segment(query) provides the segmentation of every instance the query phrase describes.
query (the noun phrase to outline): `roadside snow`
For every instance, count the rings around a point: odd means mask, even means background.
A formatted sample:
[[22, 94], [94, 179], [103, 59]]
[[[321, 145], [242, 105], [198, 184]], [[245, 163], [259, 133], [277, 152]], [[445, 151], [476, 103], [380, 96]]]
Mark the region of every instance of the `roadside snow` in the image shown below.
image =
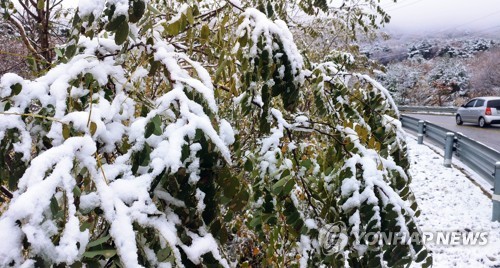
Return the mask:
[[472, 233], [477, 232], [487, 232], [487, 244], [482, 246], [478, 245], [445, 245], [432, 240], [425, 245], [433, 252], [434, 267], [500, 267], [500, 222], [491, 222], [492, 212], [492, 201], [457, 168], [444, 168], [442, 157], [425, 145], [418, 145], [414, 139], [408, 138], [408, 146], [411, 163], [410, 173], [413, 178], [411, 185], [422, 213], [416, 220], [422, 231], [436, 234], [440, 232]]

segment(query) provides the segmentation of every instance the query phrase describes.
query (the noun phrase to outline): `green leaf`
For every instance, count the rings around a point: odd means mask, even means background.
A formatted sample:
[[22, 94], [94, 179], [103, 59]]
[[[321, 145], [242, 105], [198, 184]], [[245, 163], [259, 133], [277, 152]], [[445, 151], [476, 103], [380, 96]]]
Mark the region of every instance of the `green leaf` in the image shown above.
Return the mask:
[[305, 159], [307, 160], [303, 160], [300, 164], [302, 166], [306, 168], [307, 169], [309, 169], [312, 165], [312, 161], [309, 159]]
[[165, 29], [168, 35], [173, 36], [174, 36], [180, 33], [180, 24], [179, 20], [176, 21], [167, 25]]
[[405, 197], [409, 192], [409, 187], [406, 186], [401, 190], [400, 195], [401, 197]]
[[[228, 222], [232, 221], [234, 217], [234, 213], [232, 211], [228, 211], [224, 217], [224, 221], [227, 222]], [[226, 228], [222, 228], [221, 231], [222, 233], [224, 229], [225, 231], [226, 229]]]
[[129, 32], [129, 26], [127, 22], [125, 20], [124, 22], [120, 24], [120, 25], [116, 31], [115, 36], [115, 43], [118, 45], [120, 45], [124, 43], [127, 39]]
[[296, 210], [295, 212], [291, 214], [291, 215], [286, 218], [286, 223], [288, 224], [292, 224], [296, 222], [300, 217], [300, 215]]
[[420, 214], [421, 216], [421, 212], [422, 211], [418, 210], [416, 211], [414, 216], [417, 218], [419, 218]]
[[19, 83], [15, 83], [17, 84], [11, 85], [11, 91], [12, 89], [11, 95], [17, 95], [21, 92], [22, 88], [22, 85]]
[[89, 258], [85, 259], [84, 258], [83, 262], [86, 266], [88, 268], [98, 268], [102, 266], [102, 264], [96, 259], [87, 259]]
[[149, 123], [146, 125], [145, 133], [145, 137], [148, 138], [153, 134], [158, 136], [162, 134], [161, 121], [161, 119], [159, 115], [154, 116]]
[[62, 58], [63, 57], [63, 53], [61, 49], [57, 48], [54, 48], [54, 50], [58, 58]]
[[180, 23], [180, 30], [181, 32], [185, 30], [188, 25], [188, 21], [187, 16], [183, 13], [182, 13], [179, 21]]
[[422, 264], [422, 268], [432, 267], [433, 263], [433, 259], [432, 256], [428, 256], [425, 262], [425, 263]]
[[84, 75], [85, 87], [90, 88], [91, 85], [94, 80], [93, 75], [91, 73], [87, 73]]
[[149, 138], [154, 132], [155, 128], [154, 124], [151, 120], [147, 125], [146, 123], [145, 134], [145, 138]]
[[59, 205], [56, 198], [53, 196], [50, 201], [50, 209], [52, 214], [55, 215], [58, 213], [59, 209]]
[[249, 159], [245, 162], [244, 166], [244, 170], [248, 172], [254, 171], [253, 170], [253, 164], [251, 160]]
[[262, 220], [261, 218], [257, 216], [258, 217], [255, 217], [250, 221], [249, 226], [253, 228], [257, 227], [257, 226], [262, 224]]
[[72, 265], [68, 266], [71, 268], [82, 268], [83, 266], [82, 262], [78, 261], [76, 263], [75, 261]]
[[289, 194], [295, 185], [295, 181], [294, 179], [290, 179], [283, 187], [282, 194], [286, 195]]
[[82, 232], [86, 230], [90, 230], [91, 226], [92, 226], [90, 222], [85, 221], [81, 223], [80, 227], [80, 231]]
[[201, 40], [205, 42], [208, 40], [210, 34], [210, 30], [208, 25], [206, 24], [204, 24], [201, 29]]
[[267, 221], [268, 224], [272, 225], [276, 225], [278, 220], [277, 219], [275, 216], [271, 216]]
[[187, 7], [186, 14], [186, 18], [188, 23], [192, 25], [193, 23], [194, 25], [194, 19], [192, 9], [190, 6], [188, 9]]
[[416, 262], [421, 262], [426, 258], [428, 253], [426, 252], [428, 251], [424, 250], [422, 251], [417, 255]]
[[411, 209], [415, 211], [416, 210], [418, 209], [418, 204], [415, 202], [413, 202], [410, 206]]
[[227, 65], [227, 61], [225, 60], [223, 60], [222, 63], [221, 63], [216, 71], [215, 76], [215, 80], [214, 78], [215, 83], [217, 83], [219, 79], [222, 72], [226, 66]]
[[290, 175], [291, 173], [289, 169], [284, 170], [281, 174], [280, 177], [280, 179], [281, 179], [285, 177]]
[[155, 15], [162, 15], [164, 14], [149, 3], [147, 5], [148, 10], [152, 12]]
[[38, 0], [37, 3], [37, 9], [42, 10], [44, 10], [45, 2], [45, 0]]
[[240, 43], [240, 47], [245, 47], [247, 45], [248, 41], [248, 35], [246, 31], [245, 31], [244, 35], [239, 38], [238, 41]]
[[146, 6], [145, 7], [145, 2], [141, 0], [138, 0], [134, 1], [131, 9], [129, 9], [129, 20], [131, 23], [135, 23], [139, 21], [142, 17], [144, 15]]
[[351, 152], [354, 148], [355, 147], [354, 143], [348, 143], [345, 147], [347, 151]]
[[283, 188], [284, 185], [287, 184], [290, 179], [290, 176], [286, 176], [275, 183], [272, 187], [272, 192], [275, 194], [280, 194], [282, 192]]
[[[124, 15], [119, 15], [111, 20], [106, 26], [106, 30], [111, 32], [116, 31], [121, 27], [124, 22], [126, 23], [126, 16]], [[127, 26], [128, 28], [128, 23]]]
[[293, 224], [294, 229], [298, 232], [301, 232], [301, 228], [302, 229], [304, 225], [304, 221], [300, 218]]
[[28, 56], [27, 59], [27, 61], [30, 67], [33, 71], [35, 71], [39, 68], [37, 68], [37, 63], [33, 57]]
[[77, 186], [75, 186], [73, 190], [73, 192], [74, 196], [79, 197], [81, 196], [81, 189]]
[[223, 193], [225, 197], [232, 199], [234, 196], [239, 190], [239, 181], [237, 177], [231, 177], [224, 181], [224, 182], [222, 185], [223, 189]]
[[155, 115], [157, 116], [153, 117], [152, 121], [154, 125], [154, 130], [153, 134], [158, 136], [162, 134], [163, 132], [161, 125], [161, 117], [159, 115]]
[[66, 48], [65, 52], [65, 56], [69, 59], [73, 57], [76, 53], [77, 48], [76, 45], [70, 45]]
[[167, 247], [158, 251], [157, 256], [159, 262], [164, 262], [166, 261], [174, 255], [172, 254], [171, 250]]
[[97, 124], [95, 122], [91, 122], [90, 125], [90, 132], [92, 136], [94, 135], [97, 129]]
[[146, 166], [149, 164], [150, 160], [151, 148], [148, 143], [145, 143], [144, 146], [143, 150], [140, 152], [138, 162], [141, 166]]
[[83, 254], [83, 257], [91, 258], [95, 258], [97, 256], [103, 256], [106, 258], [111, 258], [117, 254], [116, 249], [103, 249], [105, 250], [88, 251]]
[[156, 71], [158, 70], [161, 65], [159, 61], [155, 61], [153, 57], [150, 62], [150, 66], [151, 66], [149, 71], [148, 76], [151, 76], [150, 77], [155, 75]]
[[107, 236], [100, 238], [88, 243], [87, 248], [91, 248], [102, 244], [108, 241], [111, 237], [112, 236], [108, 235]]
[[247, 191], [243, 190], [242, 190], [235, 196], [233, 202], [230, 206], [230, 208], [234, 211], [239, 211], [243, 209], [247, 203], [249, 198], [249, 194]]
[[63, 124], [62, 129], [62, 135], [65, 140], [69, 138], [70, 136], [70, 126], [67, 124]]

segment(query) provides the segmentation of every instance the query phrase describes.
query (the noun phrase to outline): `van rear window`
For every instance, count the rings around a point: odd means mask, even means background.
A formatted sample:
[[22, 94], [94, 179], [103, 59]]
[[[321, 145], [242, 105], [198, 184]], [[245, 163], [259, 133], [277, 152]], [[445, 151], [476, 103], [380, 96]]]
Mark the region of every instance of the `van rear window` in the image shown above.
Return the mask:
[[495, 109], [500, 110], [500, 99], [498, 100], [492, 100], [488, 101], [488, 105], [486, 106], [493, 108], [497, 108]]

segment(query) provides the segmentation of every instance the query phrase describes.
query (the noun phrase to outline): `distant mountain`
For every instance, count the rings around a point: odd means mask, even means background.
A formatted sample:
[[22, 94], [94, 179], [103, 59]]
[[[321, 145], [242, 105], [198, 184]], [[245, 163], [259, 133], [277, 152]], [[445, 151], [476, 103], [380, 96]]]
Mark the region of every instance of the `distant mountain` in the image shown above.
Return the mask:
[[474, 34], [459, 33], [437, 36], [395, 34], [386, 40], [380, 40], [360, 45], [361, 52], [370, 59], [379, 62], [383, 67], [377, 78], [392, 93], [395, 100], [398, 104], [411, 105], [461, 105], [467, 98], [483, 95], [500, 95], [500, 38], [488, 38]]
[[438, 57], [461, 58], [468, 58], [473, 57], [476, 53], [488, 50], [488, 49], [500, 46], [500, 38], [496, 39], [462, 35], [458, 36], [428, 37], [421, 37], [400, 35], [388, 40], [382, 40], [371, 43], [362, 44], [362, 52], [369, 58], [377, 61], [384, 65], [400, 62], [412, 58], [421, 58], [428, 60]]

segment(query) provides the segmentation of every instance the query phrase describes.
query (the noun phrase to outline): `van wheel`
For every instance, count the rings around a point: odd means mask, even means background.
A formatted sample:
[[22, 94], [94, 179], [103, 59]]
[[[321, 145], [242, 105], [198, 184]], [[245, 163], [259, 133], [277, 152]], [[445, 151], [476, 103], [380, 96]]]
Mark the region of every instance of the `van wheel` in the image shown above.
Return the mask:
[[456, 124], [458, 125], [462, 125], [463, 123], [461, 116], [457, 114], [456, 117]]
[[487, 126], [487, 123], [486, 123], [484, 118], [482, 117], [480, 117], [478, 123], [479, 127], [483, 128]]

